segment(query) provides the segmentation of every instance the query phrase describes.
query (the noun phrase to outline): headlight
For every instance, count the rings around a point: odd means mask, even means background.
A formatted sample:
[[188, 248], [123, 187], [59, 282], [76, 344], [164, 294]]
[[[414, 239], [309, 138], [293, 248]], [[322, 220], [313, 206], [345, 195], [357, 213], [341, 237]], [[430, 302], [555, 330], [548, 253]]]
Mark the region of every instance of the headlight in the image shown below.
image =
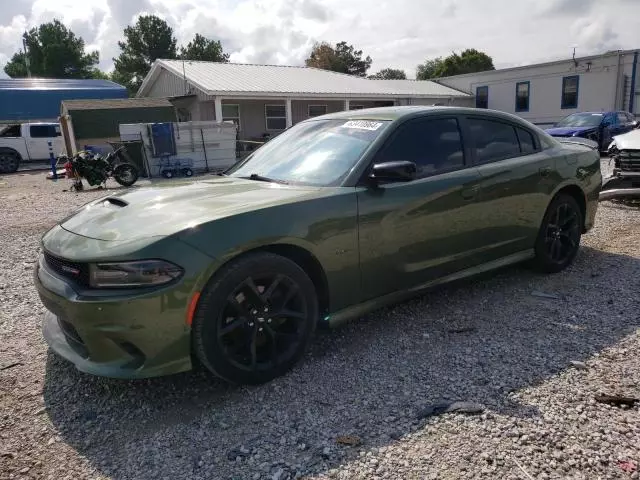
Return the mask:
[[90, 264], [90, 286], [94, 288], [113, 288], [146, 287], [162, 285], [170, 282], [182, 276], [183, 270], [179, 267], [169, 262], [158, 260], [145, 260], [140, 261]]

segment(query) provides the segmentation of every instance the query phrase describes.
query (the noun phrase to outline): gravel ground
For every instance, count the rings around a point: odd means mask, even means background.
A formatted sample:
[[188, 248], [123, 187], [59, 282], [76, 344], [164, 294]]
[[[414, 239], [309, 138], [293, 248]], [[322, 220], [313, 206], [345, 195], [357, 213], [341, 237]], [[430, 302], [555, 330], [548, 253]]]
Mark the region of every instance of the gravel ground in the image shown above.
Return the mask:
[[[583, 238], [584, 247], [572, 269], [554, 276], [538, 276], [519, 266], [440, 289], [415, 300], [373, 314], [334, 331], [319, 333], [307, 358], [289, 375], [261, 387], [230, 387], [201, 372], [136, 382], [110, 380], [83, 375], [48, 351], [39, 331], [43, 309], [32, 285], [32, 268], [41, 233], [69, 211], [103, 193], [99, 192], [63, 193], [68, 183], [44, 181], [42, 173], [0, 177], [1, 225], [0, 250], [0, 478], [225, 479], [455, 479], [462, 478], [529, 479], [637, 479], [640, 457], [640, 406], [621, 408], [595, 402], [595, 394], [640, 395], [640, 210], [606, 202], [600, 206], [595, 230]], [[446, 400], [478, 402], [485, 410], [480, 416], [452, 413], [423, 418], [425, 407]], [[342, 445], [337, 441], [341, 435], [355, 436], [360, 445]]]

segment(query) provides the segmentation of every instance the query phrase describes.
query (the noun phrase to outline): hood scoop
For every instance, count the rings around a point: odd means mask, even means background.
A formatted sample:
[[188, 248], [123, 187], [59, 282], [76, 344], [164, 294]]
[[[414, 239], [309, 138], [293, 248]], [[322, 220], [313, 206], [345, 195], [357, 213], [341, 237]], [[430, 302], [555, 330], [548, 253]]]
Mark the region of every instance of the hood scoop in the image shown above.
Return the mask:
[[102, 203], [103, 206], [108, 207], [118, 207], [122, 208], [127, 206], [129, 204], [126, 201], [116, 197], [109, 197], [105, 199], [104, 199]]

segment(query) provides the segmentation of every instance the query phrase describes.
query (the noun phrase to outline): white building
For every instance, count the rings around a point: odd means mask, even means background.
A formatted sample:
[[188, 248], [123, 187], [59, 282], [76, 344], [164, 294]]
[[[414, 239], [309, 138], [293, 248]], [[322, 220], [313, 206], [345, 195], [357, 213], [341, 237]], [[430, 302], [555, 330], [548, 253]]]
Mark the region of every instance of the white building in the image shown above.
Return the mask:
[[473, 96], [432, 81], [398, 80], [373, 80], [309, 67], [259, 65], [172, 60], [157, 60], [144, 80], [137, 97], [169, 98], [177, 108], [180, 121], [197, 120], [233, 120], [238, 126], [238, 137], [245, 140], [257, 140], [265, 135], [274, 135], [288, 127], [307, 118], [344, 110], [352, 110], [380, 106], [416, 104], [469, 105], [473, 104]]
[[572, 113], [582, 111], [612, 111], [623, 110], [639, 115], [640, 105], [640, 81], [638, 69], [638, 50], [608, 52], [601, 55], [570, 59], [539, 64], [435, 79], [439, 83], [475, 96], [475, 106], [479, 108], [488, 108], [516, 114], [531, 122], [546, 127]]

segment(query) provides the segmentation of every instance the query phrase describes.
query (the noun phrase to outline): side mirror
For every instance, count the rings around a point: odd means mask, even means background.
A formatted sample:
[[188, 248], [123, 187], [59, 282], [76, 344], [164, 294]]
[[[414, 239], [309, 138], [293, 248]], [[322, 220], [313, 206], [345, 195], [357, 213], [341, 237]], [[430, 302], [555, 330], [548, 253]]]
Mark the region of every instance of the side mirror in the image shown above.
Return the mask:
[[391, 162], [386, 162], [374, 164], [371, 172], [369, 175], [369, 179], [377, 183], [380, 182], [405, 182], [413, 180], [416, 176], [417, 171], [417, 167], [414, 162], [406, 161], [389, 161]]

